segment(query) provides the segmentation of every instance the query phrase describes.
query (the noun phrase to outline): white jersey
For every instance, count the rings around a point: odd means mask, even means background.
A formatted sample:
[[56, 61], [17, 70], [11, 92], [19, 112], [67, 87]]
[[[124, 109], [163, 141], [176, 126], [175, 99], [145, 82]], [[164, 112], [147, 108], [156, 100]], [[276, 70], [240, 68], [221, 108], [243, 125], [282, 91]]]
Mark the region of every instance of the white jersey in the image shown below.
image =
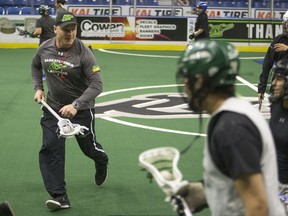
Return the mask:
[[[217, 114], [223, 111], [229, 111], [245, 115], [252, 121], [259, 130], [262, 140], [261, 169], [265, 184], [269, 207], [269, 216], [286, 216], [285, 211], [278, 197], [278, 176], [276, 162], [276, 156], [274, 142], [267, 122], [261, 115], [261, 113], [248, 102], [244, 100], [233, 97], [225, 101], [223, 105], [213, 114], [211, 120]], [[219, 170], [214, 163], [209, 152], [207, 140], [204, 150], [204, 162], [203, 160], [204, 169], [205, 195], [213, 216], [243, 216], [244, 212], [243, 205], [238, 193], [234, 185], [234, 180], [225, 175], [221, 172]], [[233, 137], [233, 134], [229, 135]]]

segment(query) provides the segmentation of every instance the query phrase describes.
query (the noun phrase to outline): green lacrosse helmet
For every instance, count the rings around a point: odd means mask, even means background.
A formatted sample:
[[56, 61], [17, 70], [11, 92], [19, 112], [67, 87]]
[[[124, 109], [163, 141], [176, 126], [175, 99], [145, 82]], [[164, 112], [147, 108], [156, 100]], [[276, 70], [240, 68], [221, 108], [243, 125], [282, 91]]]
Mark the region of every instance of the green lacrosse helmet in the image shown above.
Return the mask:
[[218, 87], [230, 85], [234, 84], [239, 71], [239, 63], [238, 52], [232, 44], [228, 42], [222, 41], [200, 40], [188, 46], [180, 58], [178, 62], [177, 82], [183, 84], [183, 79], [188, 77], [190, 84], [188, 85], [193, 85], [193, 80], [199, 75], [203, 75], [205, 83], [205, 88], [213, 90]]

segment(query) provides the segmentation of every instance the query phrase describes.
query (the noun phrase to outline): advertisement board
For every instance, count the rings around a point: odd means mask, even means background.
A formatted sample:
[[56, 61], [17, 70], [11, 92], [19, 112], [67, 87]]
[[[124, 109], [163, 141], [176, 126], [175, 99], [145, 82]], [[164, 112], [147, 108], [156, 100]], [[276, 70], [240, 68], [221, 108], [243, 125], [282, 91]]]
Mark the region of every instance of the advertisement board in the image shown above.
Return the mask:
[[[78, 28], [77, 37], [92, 44], [107, 44], [112, 42], [137, 43], [157, 44], [157, 42], [164, 44], [182, 44], [184, 45], [188, 43], [188, 37], [194, 30], [195, 23], [197, 16], [191, 16], [191, 8], [183, 7], [180, 9], [176, 8], [172, 9], [177, 16], [165, 16], [172, 13], [171, 8], [165, 7], [140, 7], [136, 8], [129, 6], [117, 6], [109, 9], [109, 6], [81, 6], [68, 6], [69, 10], [76, 14], [78, 22]], [[210, 8], [207, 12], [209, 16], [209, 26], [210, 36], [212, 40], [227, 40], [232, 42], [247, 43], [270, 44], [273, 38], [282, 33], [282, 18], [284, 13], [280, 11], [275, 11], [274, 15], [280, 19], [271, 19], [271, 13], [266, 9], [256, 9], [251, 12], [260, 19], [255, 19], [245, 18], [247, 14], [244, 9], [236, 9], [230, 10], [224, 9]], [[31, 44], [38, 45], [39, 39], [19, 35], [19, 29], [31, 32], [36, 21], [40, 16], [38, 15], [0, 15], [0, 47], [7, 47], [2, 44], [7, 44], [15, 47], [17, 43], [24, 45]], [[217, 18], [223, 15], [232, 16], [229, 18]], [[185, 17], [189, 10], [190, 16]], [[123, 16], [123, 12], [130, 15]], [[138, 16], [129, 16], [134, 13]], [[226, 11], [232, 12], [230, 14]]]
[[[122, 6], [114, 5], [110, 9], [110, 5], [67, 5], [67, 10], [68, 10], [77, 15], [107, 16], [140, 16], [167, 17], [171, 16], [180, 17], [190, 17], [192, 16], [197, 17], [191, 7], [185, 6], [176, 6], [172, 8], [168, 6], [139, 6], [135, 7], [132, 5], [126, 5]], [[231, 19], [235, 18], [240, 19], [272, 19], [270, 18], [278, 19], [282, 19], [284, 14], [287, 10], [287, 8], [275, 8], [272, 15], [269, 8], [252, 8], [249, 16], [248, 8], [238, 8], [234, 7], [230, 8], [229, 7], [221, 8], [217, 8], [209, 7], [207, 10], [207, 14], [209, 18], [227, 18]]]
[[269, 20], [258, 20], [240, 19], [242, 20], [234, 19], [210, 19], [209, 21], [210, 35], [211, 39], [218, 40], [226, 40], [234, 42], [244, 42], [255, 43], [259, 42], [264, 43], [270, 43], [274, 37], [282, 33], [283, 31], [282, 22], [278, 20], [271, 21]]
[[77, 37], [84, 40], [106, 40], [129, 41], [168, 41], [185, 42], [187, 37], [187, 18], [163, 18], [155, 17], [151, 18], [147, 17], [146, 18], [136, 17], [105, 17], [83, 16], [77, 16], [78, 26], [78, 32]]

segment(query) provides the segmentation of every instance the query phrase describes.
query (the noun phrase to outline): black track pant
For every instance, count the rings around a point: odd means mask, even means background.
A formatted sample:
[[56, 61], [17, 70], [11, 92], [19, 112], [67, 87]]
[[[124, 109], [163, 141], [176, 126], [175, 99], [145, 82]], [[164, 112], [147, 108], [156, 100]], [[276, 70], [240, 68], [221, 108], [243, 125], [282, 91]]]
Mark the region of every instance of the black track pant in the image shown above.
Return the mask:
[[[44, 106], [43, 111], [43, 115], [41, 119], [41, 124], [43, 132], [43, 136], [42, 145], [41, 149], [39, 153], [39, 158], [40, 168], [45, 187], [47, 191], [52, 197], [56, 197], [60, 195], [66, 194], [65, 169], [65, 138], [59, 137], [56, 132], [58, 127], [58, 121]], [[96, 142], [96, 137], [94, 125], [95, 121], [94, 117], [95, 109], [79, 110], [76, 115], [73, 119], [69, 119], [72, 123], [76, 123], [89, 128], [89, 132], [85, 130], [85, 135], [76, 136], [77, 143], [84, 154], [88, 157], [92, 159], [96, 163], [108, 164], [108, 158], [106, 154], [102, 148], [101, 144]]]

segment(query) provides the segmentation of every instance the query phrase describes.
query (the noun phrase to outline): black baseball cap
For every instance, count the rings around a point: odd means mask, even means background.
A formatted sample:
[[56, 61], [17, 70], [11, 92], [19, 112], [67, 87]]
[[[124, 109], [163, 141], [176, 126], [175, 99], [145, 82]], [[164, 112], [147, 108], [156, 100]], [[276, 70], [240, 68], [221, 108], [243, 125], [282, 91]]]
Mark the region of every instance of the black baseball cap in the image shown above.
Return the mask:
[[56, 26], [58, 26], [58, 25], [62, 28], [66, 26], [72, 24], [76, 24], [77, 26], [77, 20], [74, 14], [65, 10], [62, 10], [58, 12], [56, 18]]

